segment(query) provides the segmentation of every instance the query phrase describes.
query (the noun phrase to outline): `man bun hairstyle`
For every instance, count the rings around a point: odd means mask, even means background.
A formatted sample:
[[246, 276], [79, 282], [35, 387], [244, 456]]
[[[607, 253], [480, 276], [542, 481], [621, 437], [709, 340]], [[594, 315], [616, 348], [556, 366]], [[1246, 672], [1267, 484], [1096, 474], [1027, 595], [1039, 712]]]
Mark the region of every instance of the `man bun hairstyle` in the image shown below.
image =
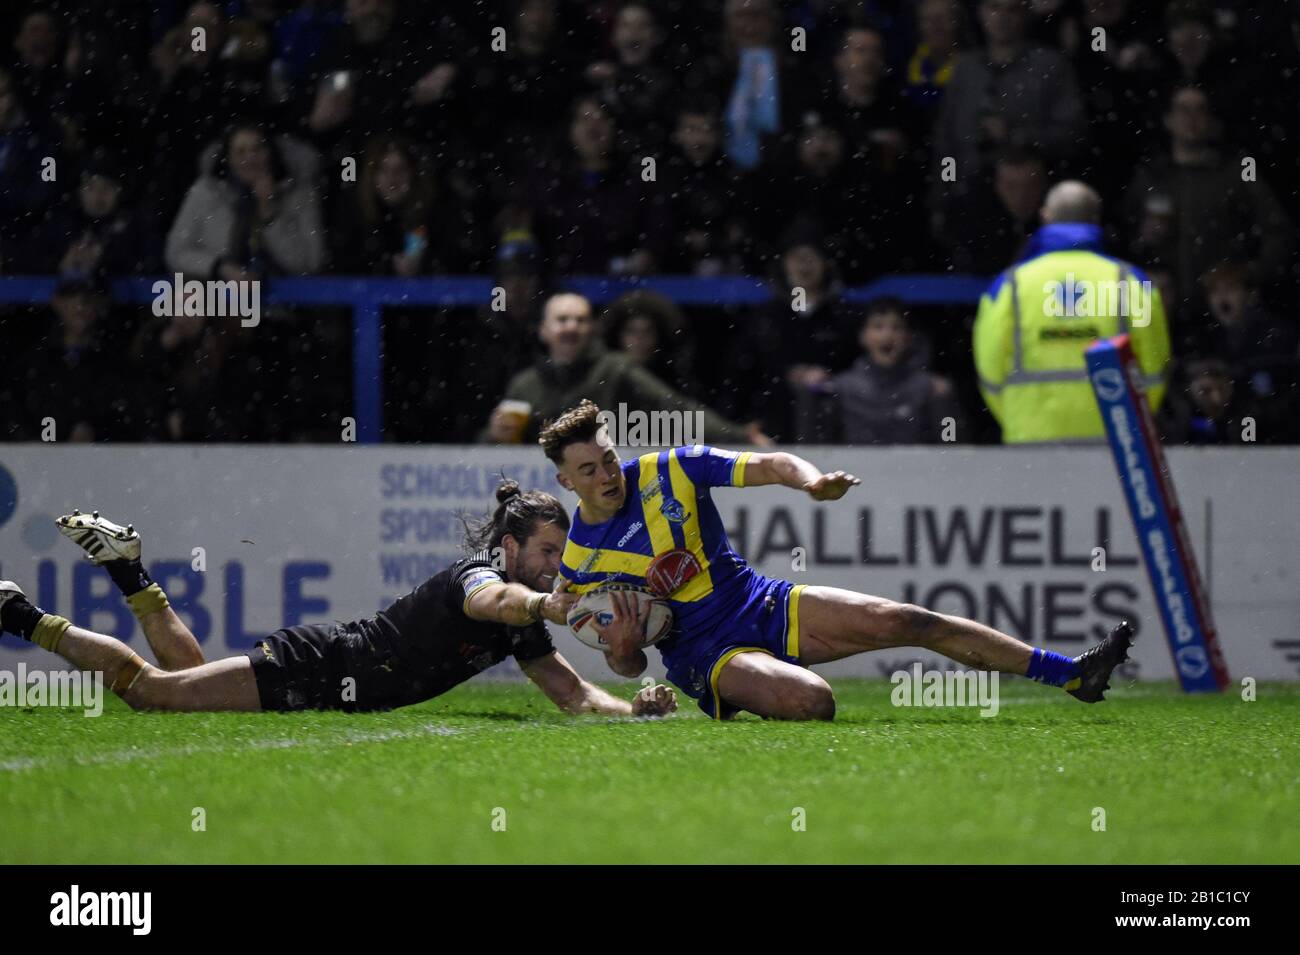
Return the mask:
[[516, 538], [522, 546], [542, 524], [554, 524], [567, 534], [570, 526], [569, 518], [562, 503], [553, 495], [539, 490], [523, 491], [517, 481], [503, 478], [495, 493], [497, 505], [492, 514], [477, 520], [465, 519], [466, 531], [466, 546], [470, 551], [495, 550], [507, 534]]
[[521, 495], [522, 490], [518, 482], [509, 479], [505, 479], [497, 488], [495, 494], [498, 504], [503, 505], [507, 504], [510, 500]]

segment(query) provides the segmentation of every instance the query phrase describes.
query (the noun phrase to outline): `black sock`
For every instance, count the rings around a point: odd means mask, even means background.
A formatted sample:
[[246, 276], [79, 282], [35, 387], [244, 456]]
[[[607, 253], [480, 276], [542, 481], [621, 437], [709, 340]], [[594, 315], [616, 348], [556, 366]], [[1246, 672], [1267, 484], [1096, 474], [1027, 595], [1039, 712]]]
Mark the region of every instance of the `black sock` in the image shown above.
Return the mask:
[[31, 604], [24, 596], [19, 595], [11, 598], [0, 607], [0, 631], [8, 632], [29, 640], [45, 612]]
[[139, 560], [118, 559], [107, 561], [102, 565], [125, 597], [129, 597], [145, 589], [153, 583], [151, 578]]

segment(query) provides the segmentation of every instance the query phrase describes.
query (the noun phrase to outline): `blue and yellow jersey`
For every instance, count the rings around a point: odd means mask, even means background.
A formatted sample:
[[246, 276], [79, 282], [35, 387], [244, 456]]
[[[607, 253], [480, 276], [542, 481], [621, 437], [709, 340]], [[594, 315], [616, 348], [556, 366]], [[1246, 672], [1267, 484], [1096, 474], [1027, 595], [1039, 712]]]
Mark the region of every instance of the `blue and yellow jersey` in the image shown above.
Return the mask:
[[561, 563], [560, 575], [579, 594], [613, 581], [648, 587], [664, 596], [666, 588], [651, 585], [647, 575], [658, 584], [663, 580], [650, 568], [656, 557], [684, 551], [694, 557], [693, 574], [665, 596], [674, 612], [674, 632], [658, 646], [665, 650], [683, 634], [703, 636], [734, 620], [762, 578], [732, 549], [709, 491], [714, 487], [743, 487], [750, 452], [739, 453], [698, 445], [647, 454], [621, 465], [628, 488], [624, 504], [612, 518], [598, 525], [586, 524], [576, 510]]

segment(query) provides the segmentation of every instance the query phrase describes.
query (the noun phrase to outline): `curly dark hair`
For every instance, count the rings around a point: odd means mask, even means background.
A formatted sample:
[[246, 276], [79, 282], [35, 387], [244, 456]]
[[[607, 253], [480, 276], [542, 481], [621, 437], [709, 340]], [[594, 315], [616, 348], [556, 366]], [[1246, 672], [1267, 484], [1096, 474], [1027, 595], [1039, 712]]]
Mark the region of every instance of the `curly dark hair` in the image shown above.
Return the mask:
[[594, 439], [604, 423], [600, 418], [600, 408], [589, 399], [584, 398], [578, 405], [563, 412], [557, 419], [546, 423], [539, 436], [539, 442], [547, 458], [557, 465], [562, 463], [564, 449], [571, 444], [588, 442]]

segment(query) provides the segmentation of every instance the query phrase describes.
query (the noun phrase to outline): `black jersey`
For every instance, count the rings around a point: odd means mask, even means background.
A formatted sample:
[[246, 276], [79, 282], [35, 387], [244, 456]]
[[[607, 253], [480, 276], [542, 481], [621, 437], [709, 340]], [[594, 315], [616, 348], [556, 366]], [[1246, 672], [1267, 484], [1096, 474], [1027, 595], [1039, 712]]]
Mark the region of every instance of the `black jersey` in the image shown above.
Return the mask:
[[524, 627], [512, 627], [499, 623], [474, 620], [465, 614], [465, 606], [472, 595], [486, 585], [505, 582], [503, 576], [493, 568], [488, 553], [482, 552], [456, 562], [377, 615], [376, 624], [389, 630], [396, 655], [414, 666], [437, 676], [439, 694], [512, 655], [523, 664], [555, 651], [544, 623], [540, 622]]
[[485, 552], [457, 561], [372, 618], [327, 626], [301, 626], [280, 630], [264, 639], [251, 654], [264, 710], [339, 708], [349, 710], [388, 709], [426, 700], [441, 694], [510, 656], [525, 664], [555, 651], [543, 622], [521, 628], [470, 619], [463, 608], [471, 595], [486, 585], [505, 582]]

